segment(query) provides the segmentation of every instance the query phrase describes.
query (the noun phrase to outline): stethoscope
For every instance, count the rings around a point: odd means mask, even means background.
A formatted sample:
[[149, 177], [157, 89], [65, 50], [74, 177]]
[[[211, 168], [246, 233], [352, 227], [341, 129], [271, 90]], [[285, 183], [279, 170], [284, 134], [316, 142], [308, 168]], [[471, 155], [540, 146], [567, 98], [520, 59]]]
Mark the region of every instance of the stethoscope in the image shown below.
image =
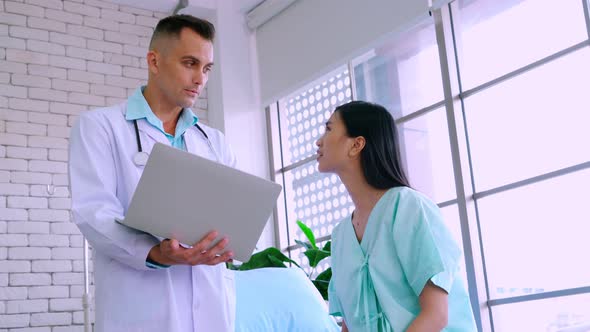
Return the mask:
[[[136, 166], [145, 166], [149, 158], [149, 154], [143, 150], [140, 136], [138, 127], [137, 120], [133, 120], [136, 137], [137, 145], [138, 152], [133, 156], [133, 161]], [[215, 156], [216, 160], [219, 161], [218, 156], [208, 136], [204, 130], [196, 123], [194, 125], [202, 134], [205, 138], [207, 142], [209, 147]]]

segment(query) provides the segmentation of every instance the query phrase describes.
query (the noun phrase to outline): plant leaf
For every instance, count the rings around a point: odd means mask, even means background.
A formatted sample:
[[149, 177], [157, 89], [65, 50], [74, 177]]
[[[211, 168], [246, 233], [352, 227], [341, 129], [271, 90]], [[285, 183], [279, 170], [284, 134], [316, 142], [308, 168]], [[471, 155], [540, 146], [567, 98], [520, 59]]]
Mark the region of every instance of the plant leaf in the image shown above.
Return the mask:
[[267, 256], [269, 260], [273, 266], [271, 267], [285, 267], [286, 269], [286, 265], [279, 259], [273, 256], [269, 255], [267, 255]]
[[234, 264], [232, 263], [234, 262], [226, 262], [226, 268], [230, 270], [239, 270], [239, 266], [238, 266]]
[[330, 281], [332, 276], [332, 271], [330, 266], [329, 268], [325, 270], [316, 277], [316, 280], [325, 281], [329, 282]]
[[331, 242], [329, 239], [329, 242], [328, 240], [322, 249], [323, 250], [329, 252], [331, 252]]
[[325, 258], [330, 256], [330, 252], [322, 250], [323, 249], [311, 249], [304, 252], [305, 256], [309, 259], [310, 266], [315, 268], [318, 264], [319, 262]]
[[316, 280], [313, 280], [312, 282], [316, 288], [320, 293], [322, 295], [323, 299], [327, 301], [328, 299], [328, 285], [323, 284], [323, 283]]
[[329, 268], [324, 271], [318, 275], [316, 279], [312, 281], [324, 299], [324, 300], [328, 300], [328, 287], [332, 276], [332, 272], [331, 268]]
[[253, 254], [250, 259], [239, 267], [239, 270], [242, 271], [261, 268], [268, 267], [286, 267], [285, 262], [289, 262], [294, 264], [299, 267], [299, 265], [290, 259], [286, 256], [278, 249], [273, 247], [270, 247], [262, 251], [254, 254]]
[[296, 243], [300, 245], [306, 249], [312, 249], [312, 248], [311, 244], [299, 240], [295, 240]]
[[318, 249], [318, 246], [317, 248], [315, 237], [311, 229], [306, 225], [302, 222], [298, 220], [297, 223], [297, 224], [302, 231], [306, 236], [310, 243], [313, 249]]

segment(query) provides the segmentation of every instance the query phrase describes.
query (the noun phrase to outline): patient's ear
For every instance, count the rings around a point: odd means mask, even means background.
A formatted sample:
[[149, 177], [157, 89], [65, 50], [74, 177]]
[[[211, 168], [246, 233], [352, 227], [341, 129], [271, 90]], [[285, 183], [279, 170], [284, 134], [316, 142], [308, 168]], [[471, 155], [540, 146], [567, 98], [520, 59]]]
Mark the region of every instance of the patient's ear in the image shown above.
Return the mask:
[[359, 136], [354, 138], [348, 154], [349, 157], [354, 159], [359, 158], [363, 149], [365, 148], [366, 142], [365, 138], [363, 136]]

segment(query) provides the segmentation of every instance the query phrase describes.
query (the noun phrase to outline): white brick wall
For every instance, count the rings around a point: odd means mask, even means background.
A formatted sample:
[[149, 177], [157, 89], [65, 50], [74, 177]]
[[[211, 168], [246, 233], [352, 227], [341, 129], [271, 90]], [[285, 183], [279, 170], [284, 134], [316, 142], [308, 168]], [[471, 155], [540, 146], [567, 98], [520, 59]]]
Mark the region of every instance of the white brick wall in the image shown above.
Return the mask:
[[[10, 286], [34, 286], [47, 285], [51, 285], [51, 275], [48, 273], [14, 273], [10, 275]], [[19, 313], [18, 311], [14, 313]], [[10, 307], [10, 305], [7, 306]]]
[[[83, 293], [83, 238], [75, 225], [70, 220], [67, 163], [69, 157], [67, 151], [70, 128], [80, 112], [124, 100], [134, 89], [147, 80], [145, 57], [152, 31], [159, 19], [168, 15], [97, 0], [0, 0], [0, 332], [81, 332], [83, 321], [82, 297]], [[205, 93], [195, 106], [195, 112], [206, 122], [207, 117]]]
[[13, 328], [24, 327], [29, 326], [30, 319], [30, 315], [26, 314], [20, 314], [18, 315], [0, 315], [0, 328]]
[[9, 314], [35, 313], [42, 312], [47, 312], [49, 307], [48, 303], [50, 302], [46, 299], [41, 300], [23, 300], [7, 301], [6, 306], [6, 313]]

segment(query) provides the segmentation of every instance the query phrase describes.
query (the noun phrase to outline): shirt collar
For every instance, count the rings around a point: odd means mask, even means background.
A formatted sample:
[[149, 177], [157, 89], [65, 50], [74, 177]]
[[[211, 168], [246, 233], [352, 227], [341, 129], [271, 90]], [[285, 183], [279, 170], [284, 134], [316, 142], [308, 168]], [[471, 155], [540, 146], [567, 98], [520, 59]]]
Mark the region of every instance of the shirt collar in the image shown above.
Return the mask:
[[[125, 118], [130, 121], [134, 120], [143, 119], [145, 118], [150, 124], [166, 134], [163, 128], [163, 123], [152, 111], [143, 94], [144, 86], [142, 86], [137, 88], [134, 92], [128, 99], [127, 108]], [[198, 122], [198, 118], [190, 108], [184, 108], [178, 120], [176, 131], [177, 136], [182, 135], [186, 129], [192, 127]]]

